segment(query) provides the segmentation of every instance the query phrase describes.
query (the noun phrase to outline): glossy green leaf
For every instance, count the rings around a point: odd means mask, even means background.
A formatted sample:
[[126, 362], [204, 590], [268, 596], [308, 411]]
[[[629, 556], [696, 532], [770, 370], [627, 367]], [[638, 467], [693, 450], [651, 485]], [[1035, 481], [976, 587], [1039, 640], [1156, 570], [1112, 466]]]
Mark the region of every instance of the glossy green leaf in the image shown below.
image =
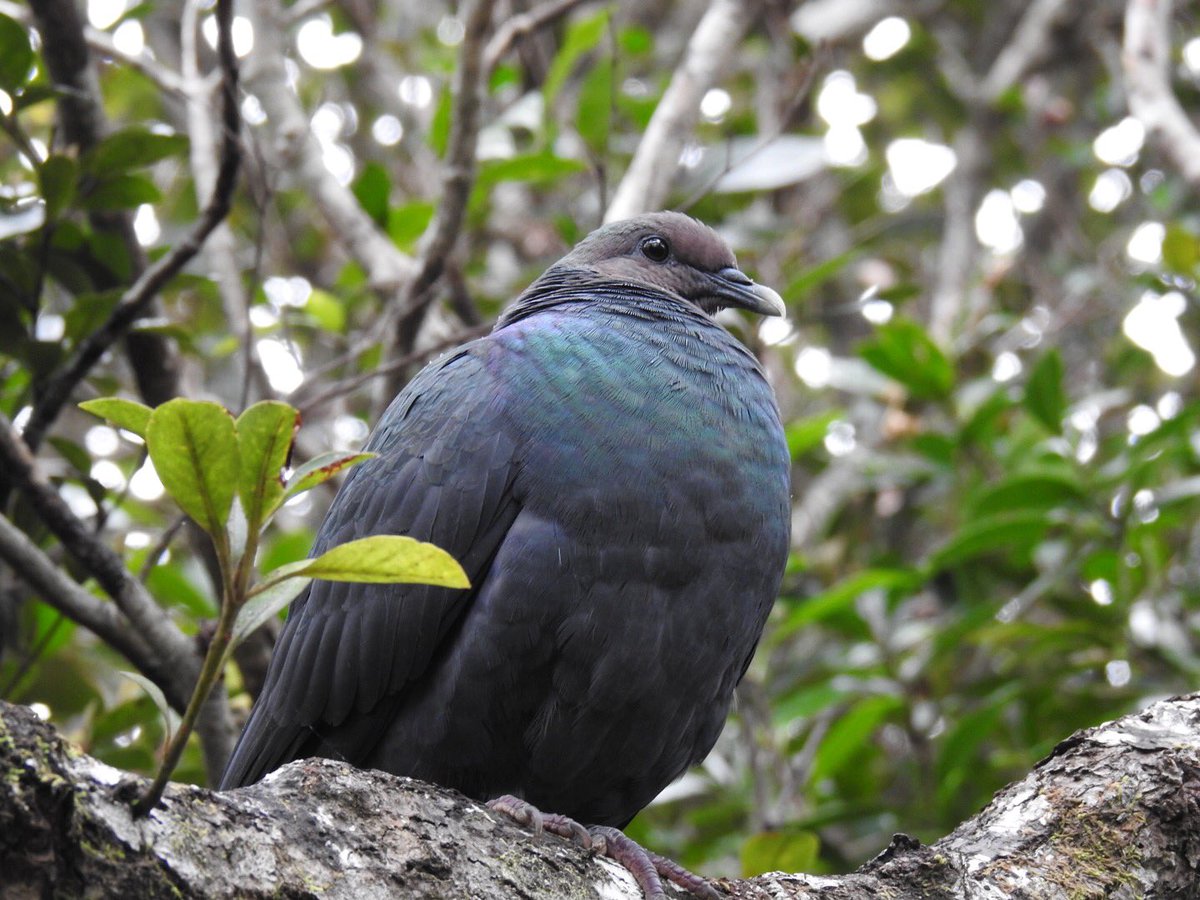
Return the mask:
[[105, 397], [82, 402], [78, 406], [85, 411], [111, 422], [118, 427], [144, 438], [153, 411], [150, 407], [135, 401], [117, 397]]
[[34, 61], [34, 53], [30, 43], [28, 29], [7, 15], [0, 14], [0, 88], [10, 93], [15, 93], [28, 81]]
[[73, 200], [78, 176], [78, 166], [73, 158], [61, 155], [53, 155], [40, 165], [38, 169], [39, 185], [42, 197], [45, 203], [47, 220], [52, 221], [60, 217]]
[[339, 545], [307, 563], [297, 573], [313, 578], [335, 581], [382, 583], [420, 583], [452, 588], [468, 588], [470, 584], [459, 563], [445, 551], [433, 545], [404, 536], [394, 535], [376, 535]]
[[1026, 386], [1024, 397], [1024, 404], [1027, 410], [1052, 433], [1060, 435], [1067, 406], [1067, 400], [1063, 384], [1064, 373], [1062, 357], [1057, 349], [1051, 349], [1040, 358], [1030, 373]]
[[179, 506], [212, 536], [222, 533], [239, 483], [239, 453], [234, 419], [228, 411], [216, 403], [177, 398], [155, 408], [146, 430], [146, 438], [149, 455], [162, 484]]
[[250, 531], [256, 533], [282, 501], [284, 493], [284, 483], [280, 473], [286, 464], [299, 423], [299, 412], [287, 404], [277, 401], [262, 401], [246, 409], [236, 420], [237, 445], [240, 458], [238, 492]]

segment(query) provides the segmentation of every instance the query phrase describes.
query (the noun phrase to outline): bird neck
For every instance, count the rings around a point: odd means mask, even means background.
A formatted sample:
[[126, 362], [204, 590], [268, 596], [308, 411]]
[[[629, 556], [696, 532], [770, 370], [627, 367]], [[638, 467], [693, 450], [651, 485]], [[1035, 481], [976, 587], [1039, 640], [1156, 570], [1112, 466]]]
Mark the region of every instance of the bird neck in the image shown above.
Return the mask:
[[572, 304], [586, 304], [618, 314], [632, 315], [645, 319], [691, 320], [696, 324], [713, 325], [713, 319], [696, 305], [679, 296], [645, 284], [618, 281], [587, 268], [554, 266], [531, 284], [499, 318], [495, 331], [538, 313]]

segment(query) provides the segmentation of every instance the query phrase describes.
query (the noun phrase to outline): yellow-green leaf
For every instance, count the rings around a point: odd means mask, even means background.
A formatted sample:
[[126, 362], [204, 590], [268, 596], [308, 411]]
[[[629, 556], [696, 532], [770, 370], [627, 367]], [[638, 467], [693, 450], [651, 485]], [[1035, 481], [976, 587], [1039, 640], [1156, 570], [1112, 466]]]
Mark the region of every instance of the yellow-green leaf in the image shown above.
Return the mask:
[[153, 410], [149, 407], [134, 401], [117, 397], [106, 397], [82, 402], [78, 406], [85, 411], [111, 422], [117, 426], [144, 438]]
[[342, 544], [310, 561], [296, 573], [308, 577], [334, 581], [385, 583], [418, 583], [454, 588], [469, 588], [469, 580], [457, 561], [442, 549], [406, 536], [377, 535]]
[[147, 449], [162, 484], [182, 509], [213, 536], [223, 531], [238, 483], [239, 465], [238, 447], [234, 419], [228, 411], [216, 403], [176, 398], [155, 408], [146, 430]]
[[319, 455], [296, 469], [287, 482], [283, 500], [287, 500], [324, 482], [339, 472], [352, 467], [378, 455], [373, 453], [348, 453], [337, 451], [330, 451]]
[[246, 409], [237, 419], [236, 430], [240, 462], [238, 489], [250, 533], [256, 533], [273, 510], [277, 508], [284, 495], [284, 487], [281, 472], [286, 463], [299, 422], [299, 412], [286, 403], [275, 401], [262, 401]]

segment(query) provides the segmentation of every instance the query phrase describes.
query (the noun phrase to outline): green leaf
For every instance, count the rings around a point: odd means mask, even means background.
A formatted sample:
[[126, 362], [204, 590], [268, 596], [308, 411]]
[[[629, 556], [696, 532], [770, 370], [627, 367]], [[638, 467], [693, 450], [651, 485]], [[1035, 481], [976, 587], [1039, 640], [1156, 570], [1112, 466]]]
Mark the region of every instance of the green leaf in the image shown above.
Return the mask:
[[75, 160], [67, 156], [53, 155], [39, 166], [38, 175], [41, 194], [45, 202], [47, 222], [58, 218], [74, 199], [78, 168]]
[[283, 502], [324, 482], [338, 473], [376, 456], [374, 453], [349, 453], [338, 451], [329, 451], [315, 457], [296, 469], [287, 482]]
[[821, 445], [825, 438], [830, 424], [840, 418], [843, 414], [842, 410], [834, 409], [791, 422], [786, 426], [785, 433], [790, 456], [793, 460], [797, 460], [811, 450]]
[[1064, 369], [1061, 354], [1055, 349], [1044, 354], [1031, 371], [1025, 388], [1024, 403], [1027, 410], [1052, 433], [1060, 435], [1067, 406], [1067, 400], [1063, 385]]
[[810, 783], [818, 783], [823, 779], [836, 776], [861, 752], [870, 746], [870, 737], [887, 717], [904, 706], [903, 701], [899, 697], [885, 695], [864, 697], [854, 705], [830, 727], [816, 754], [810, 773]]
[[1064, 467], [1044, 467], [1014, 474], [987, 488], [972, 504], [973, 515], [979, 517], [1020, 510], [1044, 510], [1086, 499], [1085, 489], [1075, 473]]
[[480, 166], [478, 180], [480, 187], [485, 189], [501, 182], [528, 182], [538, 184], [546, 184], [585, 170], [587, 166], [579, 160], [562, 158], [548, 153], [538, 153], [516, 156], [505, 159], [485, 160]]
[[65, 335], [72, 343], [77, 343], [98, 329], [109, 317], [121, 298], [123, 291], [119, 287], [100, 293], [82, 293], [76, 296], [75, 301], [65, 315]]
[[363, 208], [380, 227], [387, 227], [391, 182], [385, 168], [377, 162], [369, 161], [364, 167], [362, 172], [354, 182], [352, 188], [354, 194]]
[[162, 199], [161, 193], [150, 179], [141, 175], [124, 174], [112, 176], [98, 183], [85, 192], [82, 205], [89, 211], [108, 211], [134, 208], [143, 204], [152, 204]]
[[397, 246], [403, 249], [411, 249], [428, 227], [434, 214], [434, 207], [431, 203], [416, 201], [391, 209], [388, 216], [387, 227], [388, 235]]
[[577, 102], [576, 129], [594, 155], [601, 158], [607, 153], [613, 109], [613, 60], [606, 56], [593, 67], [582, 84]]
[[117, 397], [107, 397], [82, 402], [78, 405], [83, 410], [113, 423], [118, 427], [133, 433], [144, 439], [153, 410], [149, 407], [135, 401]]
[[860, 255], [860, 250], [851, 250], [821, 262], [803, 272], [789, 283], [783, 293], [785, 299], [789, 302], [802, 299], [812, 290], [829, 280]]
[[876, 329], [874, 340], [860, 348], [860, 355], [875, 369], [903, 384], [914, 397], [921, 399], [943, 399], [951, 393], [954, 381], [954, 370], [949, 360], [918, 323], [898, 317]]
[[376, 535], [342, 544], [307, 562], [296, 574], [333, 581], [380, 583], [417, 583], [453, 588], [469, 588], [469, 582], [459, 563], [441, 548], [405, 536], [393, 535]]
[[236, 420], [237, 443], [240, 462], [238, 490], [250, 533], [258, 533], [272, 511], [278, 508], [284, 494], [284, 484], [280, 474], [287, 461], [299, 422], [299, 412], [288, 404], [277, 401], [263, 401], [250, 406]]
[[118, 670], [118, 674], [130, 680], [142, 688], [153, 701], [163, 718], [168, 736], [176, 731], [180, 723], [180, 717], [168, 702], [159, 686], [149, 679], [137, 672], [122, 670]]
[[195, 401], [177, 398], [155, 408], [146, 430], [147, 446], [150, 458], [163, 485], [182, 509], [214, 537], [223, 532], [239, 481], [239, 458], [235, 423], [231, 414], [221, 406], [209, 401]]
[[6, 15], [0, 14], [0, 88], [9, 93], [16, 93], [28, 81], [34, 61], [34, 54], [30, 43], [28, 29]]
[[817, 834], [809, 831], [767, 831], [755, 834], [743, 843], [740, 854], [741, 858], [742, 876], [748, 878], [771, 872], [805, 872], [813, 869], [818, 859], [820, 844]]
[[1197, 237], [1176, 224], [1172, 224], [1167, 228], [1162, 245], [1162, 255], [1164, 263], [1170, 270], [1189, 277], [1193, 275], [1200, 258], [1200, 244]]
[[345, 331], [346, 325], [346, 310], [344, 304], [335, 296], [319, 288], [313, 288], [303, 309], [322, 330], [332, 333], [341, 333]]
[[[251, 634], [281, 611], [311, 582], [311, 578], [287, 574], [270, 579], [259, 592], [254, 593], [238, 612], [233, 629], [231, 648], [235, 648]], [[308, 564], [308, 560], [303, 560], [286, 568], [300, 568]]]
[[1019, 550], [1026, 550], [1041, 540], [1051, 523], [1047, 511], [1040, 510], [1032, 512], [1008, 513], [982, 518], [969, 523], [930, 556], [930, 565], [935, 571], [960, 564], [980, 555], [998, 551], [1008, 553]]
[[868, 590], [882, 589], [886, 591], [915, 589], [921, 583], [921, 574], [909, 569], [872, 568], [861, 571], [823, 592], [799, 602], [794, 610], [772, 631], [770, 640], [774, 643], [780, 641], [804, 627], [827, 619], [849, 609], [858, 597]]
[[609, 20], [609, 13], [607, 9], [603, 9], [593, 15], [573, 22], [568, 29], [560, 49], [549, 69], [543, 84], [543, 94], [547, 110], [552, 106], [559, 92], [582, 56], [595, 48], [606, 32]]
[[118, 131], [108, 136], [84, 157], [84, 170], [90, 174], [103, 178], [122, 174], [151, 164], [173, 155], [182, 154], [189, 144], [186, 136], [175, 134], [160, 134], [135, 126]]

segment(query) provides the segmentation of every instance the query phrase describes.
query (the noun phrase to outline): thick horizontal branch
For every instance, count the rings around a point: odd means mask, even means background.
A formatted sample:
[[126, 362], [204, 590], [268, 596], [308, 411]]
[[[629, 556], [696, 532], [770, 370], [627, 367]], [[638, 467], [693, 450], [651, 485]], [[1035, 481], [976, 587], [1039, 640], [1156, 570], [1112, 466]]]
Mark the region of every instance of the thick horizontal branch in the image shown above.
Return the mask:
[[[135, 822], [126, 803], [142, 783], [71, 749], [28, 709], [0, 704], [0, 764], [8, 775], [0, 784], [0, 867], [14, 896], [75, 895], [158, 897], [387, 897], [558, 898], [566, 896], [637, 900], [641, 893], [622, 869], [554, 836], [536, 837], [482, 805], [436, 786], [326, 760], [294, 762], [252, 787], [222, 794], [178, 784], [168, 790], [163, 807]], [[929, 848], [898, 834], [890, 847], [856, 873], [839, 877], [774, 874], [741, 881], [716, 881], [732, 898], [834, 900], [896, 898], [1037, 898], [1041, 900], [1111, 896], [1196, 897], [1200, 891], [1200, 694], [1156, 703], [1144, 712], [1077, 734], [1063, 743], [1026, 778], [1000, 792], [984, 811]]]

